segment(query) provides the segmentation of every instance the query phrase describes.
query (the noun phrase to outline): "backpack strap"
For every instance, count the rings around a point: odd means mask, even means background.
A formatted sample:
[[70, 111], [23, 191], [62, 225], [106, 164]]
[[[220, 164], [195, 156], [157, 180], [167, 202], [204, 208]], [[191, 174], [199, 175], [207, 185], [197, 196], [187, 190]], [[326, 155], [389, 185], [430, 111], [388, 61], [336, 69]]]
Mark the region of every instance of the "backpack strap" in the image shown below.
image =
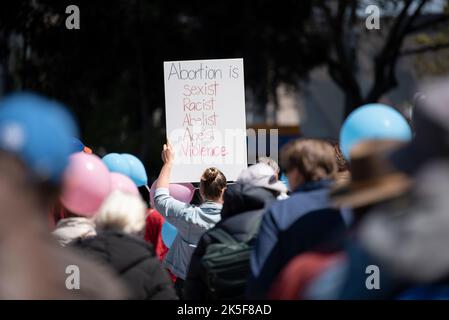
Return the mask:
[[220, 228], [214, 228], [214, 229], [208, 232], [208, 235], [214, 238], [223, 244], [238, 244], [239, 242], [227, 232]]
[[249, 232], [249, 235], [246, 240], [242, 241], [243, 242], [238, 241], [231, 235], [227, 232], [221, 228], [215, 228], [209, 231], [208, 230], [208, 235], [214, 238], [223, 244], [229, 244], [248, 243], [252, 241], [258, 234], [262, 220], [264, 214], [260, 214], [260, 216], [256, 218]]
[[243, 242], [248, 243], [250, 242], [258, 235], [262, 220], [264, 214], [260, 214], [260, 216], [256, 218], [249, 233], [249, 237]]

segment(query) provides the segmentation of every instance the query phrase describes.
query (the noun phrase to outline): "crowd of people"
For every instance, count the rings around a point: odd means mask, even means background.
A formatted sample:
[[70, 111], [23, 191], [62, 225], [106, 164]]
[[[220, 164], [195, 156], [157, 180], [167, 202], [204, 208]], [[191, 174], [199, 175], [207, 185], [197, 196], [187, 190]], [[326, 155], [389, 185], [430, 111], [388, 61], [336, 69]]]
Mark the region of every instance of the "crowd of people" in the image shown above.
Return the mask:
[[449, 185], [449, 81], [425, 88], [423, 98], [415, 105], [412, 119], [405, 119], [395, 108], [380, 104], [370, 104], [359, 107], [343, 122], [339, 142], [302, 138], [291, 141], [281, 148], [280, 163], [264, 156], [239, 174], [237, 181], [229, 182], [218, 166], [205, 168], [198, 185], [173, 183], [170, 179], [176, 155], [170, 142], [162, 146], [163, 165], [156, 180], [149, 188], [146, 169], [137, 157], [127, 154], [110, 153], [102, 159], [77, 139], [79, 129], [62, 104], [32, 93], [17, 93], [3, 98], [0, 103], [0, 257], [0, 298], [37, 299], [154, 299], [178, 300], [274, 299], [449, 299], [449, 256], [444, 249], [449, 238], [449, 199], [446, 195]]

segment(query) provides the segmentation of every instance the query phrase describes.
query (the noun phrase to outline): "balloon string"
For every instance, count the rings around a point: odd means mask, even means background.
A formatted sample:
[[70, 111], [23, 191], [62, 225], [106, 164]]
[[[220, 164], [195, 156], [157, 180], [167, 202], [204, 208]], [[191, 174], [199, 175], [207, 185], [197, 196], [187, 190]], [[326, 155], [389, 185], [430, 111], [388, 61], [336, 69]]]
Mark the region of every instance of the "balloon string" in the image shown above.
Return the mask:
[[150, 194], [150, 189], [148, 185], [145, 185], [145, 187], [148, 191]]

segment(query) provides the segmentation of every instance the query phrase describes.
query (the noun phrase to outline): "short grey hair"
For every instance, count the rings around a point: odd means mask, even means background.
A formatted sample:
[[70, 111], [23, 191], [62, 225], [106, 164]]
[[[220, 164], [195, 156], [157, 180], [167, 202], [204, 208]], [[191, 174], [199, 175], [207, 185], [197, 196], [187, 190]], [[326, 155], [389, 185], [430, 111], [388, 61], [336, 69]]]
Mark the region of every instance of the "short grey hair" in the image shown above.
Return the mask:
[[123, 193], [119, 191], [114, 191], [105, 200], [99, 210], [95, 218], [96, 226], [101, 229], [105, 229], [114, 228], [129, 234], [136, 234], [142, 231], [145, 225], [146, 211], [146, 206], [142, 199], [139, 196]]
[[258, 162], [259, 163], [263, 163], [269, 166], [273, 169], [276, 174], [279, 174], [280, 172], [280, 168], [277, 162], [271, 158], [267, 157], [259, 157]]

